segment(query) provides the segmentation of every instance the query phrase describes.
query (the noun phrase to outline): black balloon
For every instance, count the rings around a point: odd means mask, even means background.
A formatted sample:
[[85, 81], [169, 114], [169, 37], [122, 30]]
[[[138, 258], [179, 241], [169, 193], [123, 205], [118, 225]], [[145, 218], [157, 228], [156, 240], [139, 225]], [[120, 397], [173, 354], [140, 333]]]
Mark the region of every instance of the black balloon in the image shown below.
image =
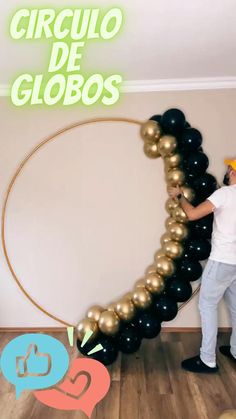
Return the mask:
[[117, 358], [118, 354], [118, 350], [117, 345], [115, 341], [115, 339], [107, 337], [103, 335], [96, 339], [96, 341], [92, 341], [91, 343], [87, 343], [82, 349], [81, 347], [81, 343], [78, 339], [77, 342], [77, 346], [79, 350], [83, 355], [87, 355], [87, 353], [99, 343], [103, 346], [102, 350], [93, 354], [88, 356], [99, 361], [103, 364], [105, 365], [109, 365], [113, 363]]
[[178, 109], [173, 108], [166, 111], [163, 115], [161, 121], [161, 125], [162, 125], [165, 132], [170, 134], [177, 135], [184, 129], [185, 123], [185, 116], [183, 112]]
[[172, 299], [165, 295], [166, 296], [159, 296], [154, 298], [153, 301], [152, 307], [153, 313], [155, 313], [160, 321], [169, 321], [175, 318], [177, 314], [178, 310], [177, 302]]
[[197, 153], [190, 154], [186, 162], [186, 170], [191, 174], [196, 176], [203, 175], [206, 171], [209, 165], [209, 160], [207, 156], [204, 153], [200, 152], [195, 152]]
[[205, 195], [201, 196], [198, 192], [198, 194], [196, 194], [192, 202], [192, 203], [195, 207], [197, 206], [206, 200], [207, 196], [206, 195], [204, 196]]
[[[167, 284], [172, 281], [178, 278], [178, 277], [177, 273], [175, 273], [169, 277], [166, 277], [165, 280], [166, 285]], [[165, 290], [162, 292], [162, 296], [163, 295]]]
[[186, 170], [187, 161], [186, 159], [183, 163], [182, 167], [185, 172], [185, 178], [186, 184], [190, 186], [191, 187], [193, 187], [193, 183], [196, 178], [197, 177], [187, 171]]
[[184, 249], [183, 253], [181, 257], [181, 259], [189, 259], [190, 257], [189, 251], [186, 249], [185, 250], [185, 246]]
[[174, 279], [173, 281], [169, 281], [167, 285], [167, 294], [173, 299], [178, 302], [184, 302], [188, 300], [191, 297], [192, 293], [192, 288], [189, 282], [185, 280], [181, 279]]
[[[99, 332], [95, 339], [90, 339], [82, 348], [81, 343], [81, 342], [78, 338], [77, 340], [77, 344], [78, 350], [79, 350], [81, 354], [86, 356], [95, 346], [99, 344], [100, 340], [104, 337], [106, 336]], [[90, 354], [89, 357], [91, 357]]]
[[189, 241], [197, 238], [194, 232], [194, 221], [189, 221], [188, 224], [188, 235], [187, 239], [183, 242], [183, 252], [181, 256], [181, 259], [186, 259], [191, 258], [190, 256], [188, 247], [185, 246], [186, 243], [187, 245]]
[[86, 343], [82, 348], [81, 343], [82, 343], [78, 338], [77, 341], [77, 347], [79, 351], [82, 355], [86, 356], [89, 351], [95, 346], [99, 343], [96, 340], [96, 342], [92, 344], [90, 343]]
[[185, 152], [193, 152], [198, 150], [202, 143], [202, 136], [201, 134], [197, 129], [193, 128], [187, 128], [186, 130], [185, 128], [180, 138], [179, 139], [179, 145], [181, 149]]
[[141, 344], [141, 337], [140, 337], [138, 329], [136, 328], [132, 325], [128, 325], [122, 329], [117, 339], [117, 343], [118, 347], [119, 350], [124, 353], [129, 354], [136, 352], [139, 348]]
[[194, 178], [193, 182], [192, 183], [193, 188], [198, 195], [199, 192], [199, 195], [206, 198], [210, 196], [217, 188], [217, 182], [214, 176], [208, 173], [205, 174], [199, 177]]
[[196, 260], [206, 260], [210, 255], [211, 249], [211, 245], [209, 241], [208, 240], [200, 239], [194, 239], [196, 240], [191, 240], [187, 242], [186, 241], [185, 248], [188, 253], [189, 253], [190, 257]]
[[191, 227], [191, 235], [195, 237], [196, 238], [206, 239], [210, 239], [212, 234], [213, 226], [213, 214], [211, 214], [203, 218], [192, 223]]
[[188, 281], [194, 281], [198, 280], [201, 276], [203, 270], [201, 265], [198, 261], [190, 259], [186, 259], [184, 260], [178, 261], [177, 270], [179, 277]]
[[153, 313], [149, 312], [142, 312], [144, 313], [140, 313], [135, 321], [135, 324], [139, 331], [141, 337], [144, 338], [150, 339], [155, 337], [160, 333], [161, 327], [160, 322], [156, 316]]
[[163, 115], [156, 114], [158, 115], [154, 115], [149, 119], [152, 120], [153, 120], [159, 123], [160, 124], [161, 124], [162, 116]]
[[185, 124], [184, 128], [190, 128], [192, 126], [189, 124], [190, 123], [186, 121]]

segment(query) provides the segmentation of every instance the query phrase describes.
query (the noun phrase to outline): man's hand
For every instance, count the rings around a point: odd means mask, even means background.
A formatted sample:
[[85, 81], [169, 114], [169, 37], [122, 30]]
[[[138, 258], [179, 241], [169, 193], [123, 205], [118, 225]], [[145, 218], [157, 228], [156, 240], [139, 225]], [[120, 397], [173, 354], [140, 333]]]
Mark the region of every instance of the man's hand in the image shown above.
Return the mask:
[[180, 194], [182, 194], [182, 191], [180, 187], [178, 186], [174, 187], [170, 186], [167, 189], [168, 193], [171, 198], [175, 198]]

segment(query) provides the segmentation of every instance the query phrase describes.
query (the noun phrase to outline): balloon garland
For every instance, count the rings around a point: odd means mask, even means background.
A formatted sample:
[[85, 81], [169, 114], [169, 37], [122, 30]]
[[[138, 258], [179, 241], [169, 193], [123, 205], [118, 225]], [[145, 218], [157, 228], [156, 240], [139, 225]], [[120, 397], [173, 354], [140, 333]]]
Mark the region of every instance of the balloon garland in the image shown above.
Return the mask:
[[[168, 199], [166, 203], [166, 209], [169, 215], [166, 221], [166, 232], [160, 239], [162, 247], [155, 253], [153, 264], [148, 267], [143, 278], [136, 282], [133, 290], [118, 301], [110, 304], [107, 308], [96, 306], [91, 307], [88, 311], [85, 319], [78, 324], [78, 338], [77, 345], [80, 352], [85, 356], [98, 341], [103, 346], [103, 350], [91, 356], [106, 365], [113, 363], [116, 359], [119, 351], [128, 354], [136, 352], [139, 348], [143, 338], [154, 338], [161, 332], [161, 322], [173, 320], [181, 308], [198, 292], [199, 288], [193, 293], [190, 282], [198, 280], [202, 274], [202, 266], [200, 262], [208, 258], [211, 250], [210, 240], [212, 231], [213, 214], [195, 222], [188, 222], [186, 215], [180, 206], [178, 200]], [[164, 161], [166, 184], [173, 186], [181, 186], [185, 197], [194, 205], [198, 205], [217, 189], [217, 181], [211, 174], [206, 173], [209, 163], [208, 157], [204, 153], [202, 147], [202, 134], [186, 122], [184, 113], [177, 109], [170, 109], [162, 115], [155, 115], [141, 125], [141, 136], [144, 141], [143, 149], [146, 156], [152, 159], [162, 157]], [[93, 330], [93, 340], [82, 347], [80, 343], [88, 330]], [[178, 302], [183, 304], [178, 307]]]
[[[78, 348], [85, 356], [96, 343], [102, 344], [103, 350], [90, 356], [107, 365], [115, 361], [119, 351], [126, 353], [132, 353], [138, 350], [143, 338], [155, 338], [160, 332], [162, 322], [174, 319], [178, 312], [199, 290], [192, 291], [190, 282], [198, 280], [202, 273], [202, 267], [199, 261], [208, 259], [211, 249], [210, 241], [212, 230], [213, 215], [208, 216], [196, 222], [190, 222], [176, 199], [167, 199], [166, 208], [168, 215], [166, 222], [166, 232], [161, 238], [161, 248], [155, 253], [153, 262], [146, 270], [143, 279], [137, 281], [132, 291], [126, 294], [118, 301], [112, 303], [106, 307], [94, 306], [88, 310], [86, 316], [77, 326], [78, 339], [77, 344]], [[23, 293], [38, 309], [51, 318], [67, 326], [75, 326], [52, 314], [33, 299], [23, 286], [12, 265], [7, 249], [5, 238], [5, 225], [8, 200], [18, 176], [32, 156], [46, 144], [66, 132], [83, 125], [101, 122], [125, 122], [139, 125], [145, 156], [154, 159], [160, 157], [164, 160], [166, 183], [173, 186], [180, 185], [186, 198], [195, 205], [204, 201], [217, 187], [216, 179], [211, 174], [206, 173], [209, 163], [207, 156], [203, 153], [201, 133], [186, 122], [184, 113], [177, 109], [170, 109], [162, 115], [154, 115], [147, 121], [143, 123], [136, 120], [125, 118], [102, 118], [85, 121], [73, 124], [57, 132], [44, 140], [29, 153], [19, 166], [9, 184], [3, 206], [2, 215], [2, 242], [4, 254], [9, 268], [15, 281]], [[89, 341], [82, 347], [81, 343], [87, 331], [94, 333]], [[178, 307], [178, 302], [183, 304]]]

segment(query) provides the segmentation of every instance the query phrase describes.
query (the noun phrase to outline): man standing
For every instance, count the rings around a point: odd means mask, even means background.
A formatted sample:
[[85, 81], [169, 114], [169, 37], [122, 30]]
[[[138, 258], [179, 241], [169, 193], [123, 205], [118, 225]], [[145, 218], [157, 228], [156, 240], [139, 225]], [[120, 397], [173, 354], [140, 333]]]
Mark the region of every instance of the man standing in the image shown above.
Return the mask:
[[180, 187], [170, 187], [168, 190], [170, 197], [179, 199], [180, 204], [190, 221], [197, 220], [214, 212], [214, 219], [212, 239], [212, 250], [203, 274], [200, 292], [199, 305], [202, 327], [202, 344], [200, 350], [200, 355], [193, 357], [182, 362], [182, 368], [188, 371], [195, 372], [211, 373], [219, 371], [216, 362], [216, 346], [218, 325], [217, 318], [218, 303], [224, 297], [229, 310], [232, 324], [232, 332], [230, 342], [230, 346], [222, 346], [219, 348], [221, 353], [236, 363], [236, 160], [225, 160], [225, 164], [228, 166], [227, 171], [224, 177], [224, 186], [213, 193], [207, 200], [196, 207], [192, 206], [183, 195]]

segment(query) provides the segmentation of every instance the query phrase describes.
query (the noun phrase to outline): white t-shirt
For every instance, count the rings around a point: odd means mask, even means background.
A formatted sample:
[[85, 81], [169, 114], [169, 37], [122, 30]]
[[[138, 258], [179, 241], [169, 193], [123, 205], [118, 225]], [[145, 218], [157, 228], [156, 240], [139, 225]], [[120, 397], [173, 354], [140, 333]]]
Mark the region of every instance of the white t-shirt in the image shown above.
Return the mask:
[[210, 259], [216, 261], [229, 264], [236, 264], [236, 184], [231, 186], [225, 186], [215, 191], [208, 199], [214, 206], [214, 218], [212, 240], [212, 250], [210, 255]]

